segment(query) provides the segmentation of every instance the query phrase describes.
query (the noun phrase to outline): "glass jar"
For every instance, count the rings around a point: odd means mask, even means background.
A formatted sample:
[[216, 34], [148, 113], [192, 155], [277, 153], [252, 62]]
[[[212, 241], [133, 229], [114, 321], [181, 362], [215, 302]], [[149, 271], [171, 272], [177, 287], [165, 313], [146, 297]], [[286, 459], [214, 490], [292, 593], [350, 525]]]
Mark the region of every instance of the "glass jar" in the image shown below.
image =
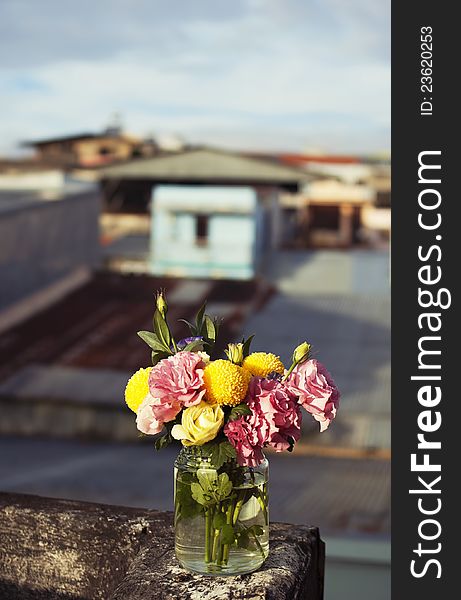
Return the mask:
[[239, 466], [235, 460], [224, 463], [220, 469], [212, 467], [209, 456], [204, 456], [199, 446], [182, 448], [175, 462], [175, 550], [178, 561], [186, 569], [203, 574], [216, 575], [234, 575], [252, 572], [262, 565], [269, 553], [268, 482], [268, 462], [265, 458], [259, 466], [252, 468]]

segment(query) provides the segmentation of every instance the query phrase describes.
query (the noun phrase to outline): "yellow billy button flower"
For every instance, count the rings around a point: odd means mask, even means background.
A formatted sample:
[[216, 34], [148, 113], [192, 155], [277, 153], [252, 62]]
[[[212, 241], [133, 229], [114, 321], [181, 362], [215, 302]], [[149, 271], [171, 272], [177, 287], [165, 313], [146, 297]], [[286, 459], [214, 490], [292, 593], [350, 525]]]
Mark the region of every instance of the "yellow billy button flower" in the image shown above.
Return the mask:
[[125, 399], [126, 403], [131, 410], [136, 413], [140, 405], [145, 398], [149, 391], [148, 384], [148, 378], [152, 367], [142, 368], [132, 375], [127, 384], [125, 390]]
[[173, 426], [171, 434], [175, 439], [180, 440], [184, 446], [202, 445], [214, 439], [224, 423], [224, 413], [222, 409], [218, 404], [212, 405], [202, 400], [198, 405], [192, 406], [185, 409], [182, 414], [181, 425], [177, 424]]
[[251, 378], [251, 374], [239, 366], [227, 360], [220, 359], [215, 361], [210, 362], [205, 368], [203, 376], [204, 385], [206, 389], [206, 396], [209, 402], [233, 406], [241, 403], [245, 397], [247, 392], [249, 382]]
[[271, 353], [255, 352], [246, 357], [242, 366], [253, 375], [259, 377], [267, 377], [272, 372], [276, 372], [283, 376], [285, 368], [279, 357]]

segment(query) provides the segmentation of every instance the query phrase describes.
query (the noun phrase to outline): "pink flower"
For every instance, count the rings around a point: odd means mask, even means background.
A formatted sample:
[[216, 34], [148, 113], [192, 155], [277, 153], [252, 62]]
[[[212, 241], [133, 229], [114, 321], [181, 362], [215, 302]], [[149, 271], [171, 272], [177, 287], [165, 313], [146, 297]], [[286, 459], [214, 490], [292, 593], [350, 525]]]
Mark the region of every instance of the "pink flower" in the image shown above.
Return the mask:
[[288, 450], [292, 444], [300, 438], [301, 411], [296, 399], [282, 383], [276, 380], [255, 377], [251, 380], [246, 400], [252, 414], [228, 422], [224, 429], [224, 433], [236, 450], [239, 464], [254, 467], [263, 460], [262, 448], [266, 445], [270, 445], [278, 451]]
[[299, 397], [299, 402], [320, 424], [320, 431], [322, 432], [328, 428], [331, 422], [335, 417], [339, 404], [340, 394], [330, 374], [322, 364], [313, 358], [297, 365], [286, 381], [286, 385], [291, 392]]
[[165, 402], [158, 398], [153, 398], [149, 392], [146, 397], [138, 409], [136, 422], [138, 430], [148, 435], [154, 435], [158, 433], [163, 429], [164, 423], [174, 420], [182, 407], [181, 403], [177, 402]]
[[147, 435], [154, 435], [158, 433], [163, 429], [164, 421], [156, 418], [152, 409], [152, 404], [154, 400], [149, 393], [139, 407], [137, 411], [136, 423], [138, 430]]
[[297, 398], [286, 388], [284, 384], [275, 379], [269, 379], [256, 377], [251, 380], [248, 392], [247, 402], [253, 413], [266, 421], [268, 426], [267, 444], [271, 446], [279, 452], [289, 449], [300, 438], [302, 417], [300, 408], [297, 402]]
[[267, 434], [267, 422], [258, 420], [258, 427], [254, 423], [250, 424], [247, 420], [248, 416], [232, 420], [227, 423], [224, 428], [224, 432], [230, 442], [236, 450], [238, 463], [243, 466], [255, 467], [263, 461], [264, 457], [262, 450]]
[[172, 406], [178, 403], [182, 406], [188, 407], [194, 405], [199, 404], [205, 393], [205, 389], [203, 383], [203, 372], [205, 365], [201, 356], [196, 353], [182, 351], [174, 355], [162, 360], [153, 367], [149, 375], [149, 390], [152, 397], [160, 400], [162, 404], [168, 404]]

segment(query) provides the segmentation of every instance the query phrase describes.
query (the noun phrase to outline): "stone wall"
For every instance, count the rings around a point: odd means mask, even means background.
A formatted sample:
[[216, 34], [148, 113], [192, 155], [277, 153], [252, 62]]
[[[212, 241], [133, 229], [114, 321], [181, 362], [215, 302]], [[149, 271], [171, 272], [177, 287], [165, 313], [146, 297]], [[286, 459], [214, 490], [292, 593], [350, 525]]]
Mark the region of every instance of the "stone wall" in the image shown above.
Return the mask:
[[0, 493], [0, 598], [6, 600], [228, 600], [323, 600], [324, 550], [317, 528], [271, 523], [270, 554], [264, 566], [253, 574], [225, 578], [201, 576], [183, 570], [174, 557], [174, 537], [171, 513], [167, 513], [21, 495]]

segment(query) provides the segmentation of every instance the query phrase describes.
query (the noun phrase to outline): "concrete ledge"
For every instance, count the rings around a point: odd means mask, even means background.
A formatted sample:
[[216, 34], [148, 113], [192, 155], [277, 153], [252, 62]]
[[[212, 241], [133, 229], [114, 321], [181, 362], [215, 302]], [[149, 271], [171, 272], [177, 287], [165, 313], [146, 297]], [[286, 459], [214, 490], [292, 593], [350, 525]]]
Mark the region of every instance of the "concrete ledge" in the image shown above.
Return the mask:
[[0, 384], [0, 410], [3, 416], [0, 422], [0, 433], [8, 435], [41, 435], [68, 438], [110, 439], [120, 441], [136, 441], [141, 436], [135, 425], [135, 415], [124, 404], [124, 389], [131, 374], [107, 369], [92, 369], [54, 365], [29, 365], [19, 370]]
[[315, 527], [271, 524], [271, 553], [264, 566], [251, 575], [223, 578], [211, 578], [186, 572], [178, 564], [174, 556], [174, 540], [171, 513], [134, 509], [13, 494], [0, 493], [0, 597], [5, 600], [91, 600], [95, 599], [114, 600], [231, 600], [319, 600], [323, 599], [324, 546]]

